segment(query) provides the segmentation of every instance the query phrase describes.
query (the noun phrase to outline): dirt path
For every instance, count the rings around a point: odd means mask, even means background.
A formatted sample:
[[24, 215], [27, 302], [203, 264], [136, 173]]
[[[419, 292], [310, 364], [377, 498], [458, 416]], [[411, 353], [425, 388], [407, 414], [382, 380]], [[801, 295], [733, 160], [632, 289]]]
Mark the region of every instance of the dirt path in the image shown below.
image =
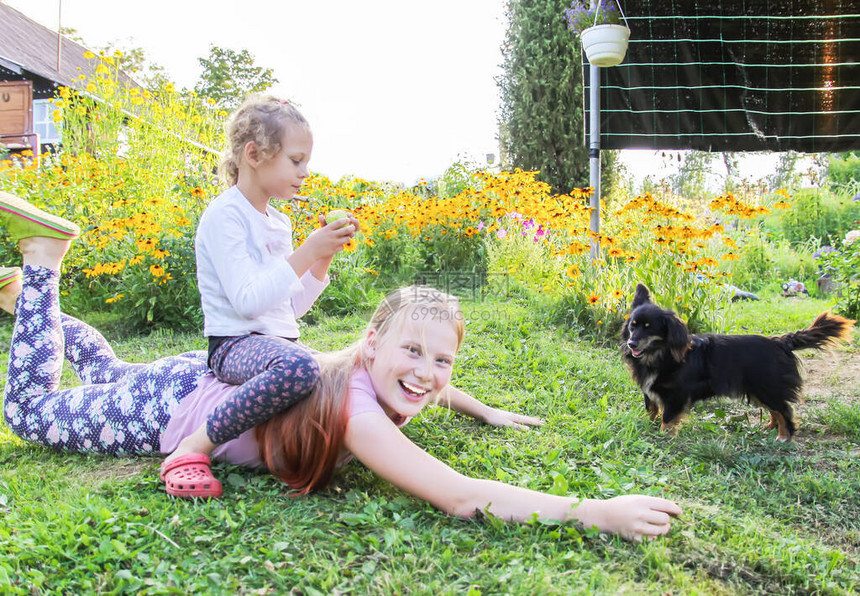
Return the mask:
[[860, 403], [860, 353], [857, 349], [849, 348], [839, 348], [830, 352], [808, 353], [800, 356], [806, 370], [804, 389], [806, 402], [798, 407], [816, 407], [834, 399], [839, 400], [847, 405]]
[[[796, 436], [799, 445], [807, 445], [811, 449], [821, 441], [845, 439], [831, 433], [826, 422], [828, 410], [837, 404], [847, 407], [856, 408], [860, 403], [860, 351], [855, 347], [842, 347], [834, 350], [816, 353], [801, 353], [801, 359], [805, 371], [804, 375], [803, 400], [794, 407], [799, 429]], [[860, 455], [860, 449], [855, 448], [850, 452], [855, 457]]]

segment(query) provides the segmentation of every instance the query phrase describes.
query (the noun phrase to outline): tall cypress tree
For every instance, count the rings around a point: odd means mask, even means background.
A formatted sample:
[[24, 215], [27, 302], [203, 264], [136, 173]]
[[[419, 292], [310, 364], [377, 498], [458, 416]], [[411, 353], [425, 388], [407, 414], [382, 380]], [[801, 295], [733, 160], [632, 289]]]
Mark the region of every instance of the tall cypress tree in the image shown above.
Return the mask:
[[583, 87], [580, 42], [567, 28], [563, 13], [571, 0], [509, 0], [507, 12], [509, 25], [503, 49], [505, 71], [498, 81], [501, 89], [500, 141], [506, 166], [541, 171], [540, 179], [550, 184], [556, 193], [566, 193], [575, 187], [587, 186], [589, 179], [588, 151], [585, 143], [582, 101]]

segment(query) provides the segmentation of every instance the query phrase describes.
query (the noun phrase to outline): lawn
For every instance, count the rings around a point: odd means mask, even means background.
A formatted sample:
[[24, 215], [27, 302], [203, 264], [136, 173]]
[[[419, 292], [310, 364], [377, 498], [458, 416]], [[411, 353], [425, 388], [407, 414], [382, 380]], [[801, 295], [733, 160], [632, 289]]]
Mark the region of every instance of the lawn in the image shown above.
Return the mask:
[[[613, 346], [596, 346], [548, 324], [542, 311], [524, 303], [466, 303], [467, 338], [455, 368], [455, 383], [488, 403], [544, 417], [547, 425], [531, 433], [487, 427], [439, 408], [431, 408], [403, 430], [418, 444], [462, 473], [559, 493], [599, 498], [636, 491], [676, 499], [685, 510], [668, 536], [642, 545], [556, 525], [508, 525], [494, 519], [462, 520], [448, 517], [377, 479], [355, 462], [342, 469], [331, 489], [311, 497], [291, 498], [273, 476], [217, 463], [214, 472], [225, 481], [225, 498], [210, 503], [168, 499], [158, 478], [158, 459], [120, 460], [52, 452], [20, 441], [0, 422], [0, 592], [20, 594], [62, 593], [353, 594], [619, 594], [854, 594], [860, 587], [860, 384], [857, 333], [852, 345], [826, 354], [801, 356], [808, 371], [807, 402], [798, 408], [799, 432], [793, 444], [777, 444], [759, 409], [735, 401], [715, 400], [696, 406], [677, 436], [664, 435], [645, 415], [640, 395]], [[734, 305], [732, 331], [777, 334], [808, 325], [826, 301], [774, 298]], [[160, 332], [147, 337], [124, 335], [120, 322], [98, 319], [122, 357], [136, 362], [205, 345], [201, 337]], [[341, 346], [360, 336], [363, 317], [324, 318], [303, 330], [306, 342], [321, 350]], [[12, 323], [5, 316], [0, 323], [0, 340], [7, 346]]]

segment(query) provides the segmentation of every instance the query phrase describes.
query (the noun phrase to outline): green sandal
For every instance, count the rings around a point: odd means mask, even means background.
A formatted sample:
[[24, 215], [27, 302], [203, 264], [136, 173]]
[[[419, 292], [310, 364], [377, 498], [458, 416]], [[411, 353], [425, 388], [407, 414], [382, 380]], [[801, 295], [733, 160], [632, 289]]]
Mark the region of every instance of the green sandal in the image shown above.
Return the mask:
[[22, 280], [22, 269], [17, 267], [0, 267], [0, 289], [17, 280]]
[[5, 226], [12, 241], [16, 242], [21, 239], [32, 237], [46, 237], [72, 240], [80, 234], [80, 229], [76, 224], [60, 217], [52, 215], [9, 193], [0, 191], [0, 222]]

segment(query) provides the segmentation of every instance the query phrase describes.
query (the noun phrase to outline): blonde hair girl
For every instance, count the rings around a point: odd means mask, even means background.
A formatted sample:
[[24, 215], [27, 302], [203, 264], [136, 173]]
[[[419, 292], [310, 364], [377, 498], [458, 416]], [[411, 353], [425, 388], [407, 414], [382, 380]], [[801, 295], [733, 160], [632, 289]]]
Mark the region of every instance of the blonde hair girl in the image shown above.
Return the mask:
[[538, 519], [571, 522], [613, 533], [635, 541], [669, 532], [671, 516], [681, 513], [679, 506], [665, 499], [640, 495], [628, 495], [606, 500], [579, 499], [546, 494], [490, 480], [474, 479], [459, 473], [418, 447], [398, 429], [433, 401], [456, 409], [457, 393], [449, 383], [455, 355], [463, 339], [463, 317], [455, 298], [433, 289], [413, 286], [393, 292], [377, 309], [362, 340], [346, 350], [320, 358], [322, 370], [319, 384], [310, 399], [260, 425], [255, 432], [267, 468], [301, 494], [326, 486], [336, 465], [350, 453], [382, 478], [451, 515], [469, 518], [484, 511], [508, 521], [524, 522], [536, 515]]
[[[307, 175], [314, 141], [308, 122], [292, 103], [271, 96], [255, 95], [246, 99], [227, 121], [227, 144], [220, 172], [230, 187], [210, 203], [200, 220], [195, 239], [198, 284], [204, 316], [204, 334], [209, 340], [208, 364], [221, 382], [241, 386], [198, 428], [192, 430], [164, 462], [163, 473], [168, 493], [178, 496], [220, 496], [221, 487], [208, 468], [208, 458], [213, 450], [308, 396], [317, 381], [318, 369], [311, 351], [299, 343], [298, 318], [308, 311], [330, 282], [327, 273], [335, 254], [355, 235], [359, 222], [353, 217], [328, 224], [320, 215], [320, 226], [294, 251], [292, 243], [292, 225], [286, 214], [272, 206], [271, 200], [294, 200]], [[187, 492], [188, 478], [203, 478], [212, 490]]]

